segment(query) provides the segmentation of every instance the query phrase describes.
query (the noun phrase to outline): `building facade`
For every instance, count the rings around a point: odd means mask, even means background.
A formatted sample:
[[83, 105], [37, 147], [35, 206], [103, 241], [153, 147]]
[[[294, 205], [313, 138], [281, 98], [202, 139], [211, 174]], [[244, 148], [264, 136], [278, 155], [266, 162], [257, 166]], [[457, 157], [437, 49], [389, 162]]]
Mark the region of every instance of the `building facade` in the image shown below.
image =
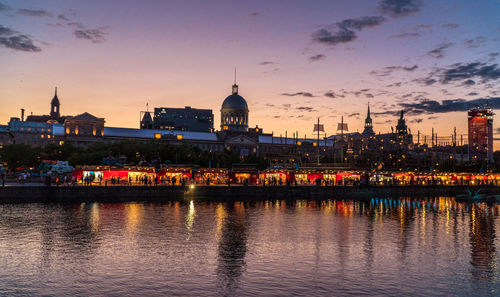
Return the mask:
[[153, 118], [149, 111], [144, 112], [141, 120], [140, 127], [142, 129], [172, 130], [202, 132], [214, 132], [214, 117], [211, 109], [197, 109], [187, 106], [184, 108], [168, 108], [166, 107], [154, 108]]
[[[427, 144], [426, 138], [420, 144], [420, 133], [417, 134], [417, 142], [413, 143], [413, 136], [406, 123], [405, 114], [401, 111], [390, 133], [375, 133], [369, 105], [368, 108], [363, 133], [348, 133], [322, 138], [299, 138], [296, 132], [293, 137], [279, 136], [263, 132], [262, 127], [249, 127], [249, 109], [246, 100], [239, 94], [238, 85], [234, 84], [230, 94], [222, 100], [220, 130], [213, 131], [213, 111], [189, 108], [155, 108], [153, 116], [150, 112], [145, 112], [142, 117], [140, 129], [111, 127], [105, 127], [105, 119], [86, 113], [74, 116], [60, 116], [60, 100], [55, 93], [51, 103], [51, 114], [46, 116], [29, 116], [26, 121], [13, 117], [7, 126], [0, 126], [0, 144], [13, 143], [23, 143], [32, 145], [59, 144], [70, 142], [76, 145], [86, 146], [98, 142], [116, 142], [127, 140], [149, 142], [154, 141], [177, 145], [188, 143], [204, 151], [217, 152], [230, 152], [244, 158], [251, 155], [259, 155], [277, 164], [294, 164], [317, 163], [318, 159], [323, 163], [348, 164], [353, 168], [368, 170], [432, 170], [444, 164], [449, 164], [448, 168], [454, 168], [457, 162], [466, 163], [467, 147], [461, 140], [458, 146], [456, 134], [453, 141], [444, 145], [436, 144], [433, 132], [432, 145]], [[493, 147], [492, 112], [487, 109], [474, 109], [469, 112], [469, 155], [471, 159], [492, 160]]]
[[474, 108], [468, 111], [468, 128], [469, 150], [469, 158], [472, 160], [478, 159], [493, 162], [493, 113], [491, 109], [483, 108]]

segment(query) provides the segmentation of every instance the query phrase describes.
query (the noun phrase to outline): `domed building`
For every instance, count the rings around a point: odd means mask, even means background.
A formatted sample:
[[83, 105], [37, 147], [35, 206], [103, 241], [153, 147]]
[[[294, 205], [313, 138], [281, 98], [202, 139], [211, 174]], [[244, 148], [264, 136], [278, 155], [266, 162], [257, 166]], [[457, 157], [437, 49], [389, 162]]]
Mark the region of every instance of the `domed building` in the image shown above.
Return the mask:
[[223, 102], [221, 109], [221, 131], [233, 131], [248, 132], [248, 112], [249, 114], [248, 106], [246, 101], [243, 97], [238, 94], [238, 85], [234, 84], [232, 87], [232, 94], [226, 98]]

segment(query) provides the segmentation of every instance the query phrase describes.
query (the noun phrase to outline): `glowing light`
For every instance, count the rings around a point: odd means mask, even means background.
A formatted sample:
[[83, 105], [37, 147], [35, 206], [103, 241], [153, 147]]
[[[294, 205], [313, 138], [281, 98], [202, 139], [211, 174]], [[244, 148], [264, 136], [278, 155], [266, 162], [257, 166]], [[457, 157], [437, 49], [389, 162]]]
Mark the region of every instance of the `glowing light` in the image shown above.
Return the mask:
[[181, 134], [179, 134], [175, 137], [177, 137], [177, 140], [182, 140], [183, 139], [183, 135]]
[[193, 200], [190, 201], [190, 202], [185, 224], [188, 231], [192, 233], [194, 221], [196, 216], [196, 211], [195, 209]]
[[154, 136], [155, 139], [161, 139], [162, 135], [159, 133], [155, 133]]

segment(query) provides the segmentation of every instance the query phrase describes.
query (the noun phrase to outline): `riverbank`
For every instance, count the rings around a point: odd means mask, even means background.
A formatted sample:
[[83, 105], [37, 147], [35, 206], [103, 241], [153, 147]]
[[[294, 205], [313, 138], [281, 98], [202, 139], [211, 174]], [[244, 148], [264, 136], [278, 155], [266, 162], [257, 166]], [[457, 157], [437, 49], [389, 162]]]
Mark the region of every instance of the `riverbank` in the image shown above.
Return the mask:
[[466, 193], [468, 188], [474, 191], [480, 190], [484, 194], [500, 195], [500, 187], [488, 186], [394, 186], [372, 187], [327, 187], [305, 186], [290, 187], [284, 186], [205, 186], [185, 187], [177, 186], [173, 187], [163, 186], [154, 187], [132, 186], [67, 186], [61, 187], [27, 186], [11, 186], [7, 187], [0, 187], [0, 203], [62, 203], [103, 202], [109, 203], [139, 201], [158, 202], [194, 200], [201, 201], [251, 201], [274, 200], [293, 200], [300, 199], [315, 200], [338, 199], [366, 200], [376, 197], [424, 197], [453, 196]]

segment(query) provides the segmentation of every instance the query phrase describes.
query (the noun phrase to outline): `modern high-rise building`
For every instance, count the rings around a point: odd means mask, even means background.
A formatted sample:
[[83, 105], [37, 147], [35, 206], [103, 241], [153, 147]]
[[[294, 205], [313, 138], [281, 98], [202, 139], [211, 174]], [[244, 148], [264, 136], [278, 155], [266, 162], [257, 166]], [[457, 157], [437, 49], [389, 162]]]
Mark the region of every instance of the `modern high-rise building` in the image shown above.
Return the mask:
[[141, 129], [173, 130], [183, 131], [206, 132], [214, 132], [214, 125], [213, 127], [214, 117], [211, 109], [197, 109], [187, 106], [184, 108], [170, 108], [162, 107], [153, 109], [155, 110], [152, 118], [150, 112], [145, 112], [142, 118], [140, 125]]
[[469, 151], [469, 158], [473, 160], [474, 159], [493, 161], [493, 113], [491, 109], [485, 108], [473, 108], [468, 111], [468, 129]]

